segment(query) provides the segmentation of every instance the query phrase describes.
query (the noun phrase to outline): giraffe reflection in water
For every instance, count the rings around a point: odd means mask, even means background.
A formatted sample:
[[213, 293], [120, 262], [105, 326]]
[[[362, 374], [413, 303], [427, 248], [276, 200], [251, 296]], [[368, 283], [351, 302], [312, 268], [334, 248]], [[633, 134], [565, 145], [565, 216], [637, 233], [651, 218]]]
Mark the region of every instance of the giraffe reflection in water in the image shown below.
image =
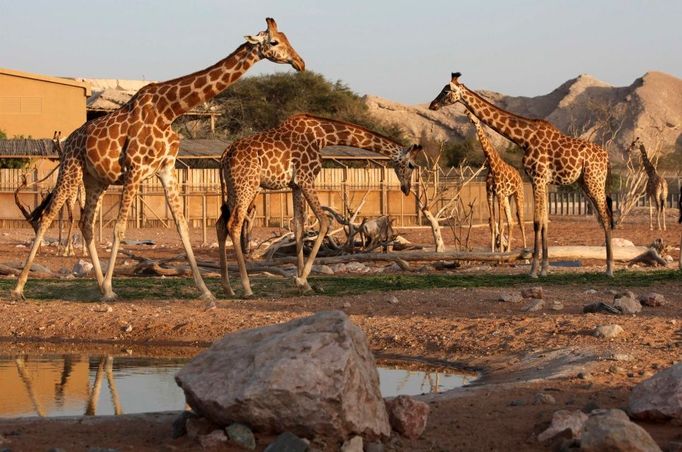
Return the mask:
[[[108, 355], [97, 357], [97, 367], [93, 381], [90, 384], [89, 359], [81, 360], [81, 356], [69, 355], [62, 355], [62, 366], [58, 381], [54, 385], [54, 398], [50, 400], [50, 390], [43, 383], [48, 380], [52, 369], [39, 368], [44, 366], [39, 366], [32, 368], [33, 361], [24, 356], [15, 357], [16, 373], [22, 384], [24, 392], [30, 401], [34, 413], [42, 417], [49, 415], [51, 410], [45, 406], [53, 404], [57, 408], [65, 408], [67, 398], [84, 400], [85, 404], [82, 413], [86, 415], [96, 415], [104, 378], [106, 378], [114, 414], [119, 416], [123, 412], [113, 373], [114, 356]], [[3, 381], [9, 381], [9, 389], [13, 386], [10, 378], [5, 374]], [[22, 410], [21, 403], [17, 403], [15, 409]], [[1, 410], [0, 415], [4, 415], [7, 411]], [[21, 399], [21, 391], [16, 395]], [[85, 391], [78, 390], [83, 387]]]

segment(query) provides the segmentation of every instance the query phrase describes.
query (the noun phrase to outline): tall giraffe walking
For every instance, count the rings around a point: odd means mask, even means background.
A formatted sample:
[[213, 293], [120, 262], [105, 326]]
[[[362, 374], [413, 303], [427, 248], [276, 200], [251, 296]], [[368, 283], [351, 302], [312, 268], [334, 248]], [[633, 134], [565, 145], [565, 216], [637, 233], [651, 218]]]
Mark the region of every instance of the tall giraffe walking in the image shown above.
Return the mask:
[[658, 230], [666, 230], [665, 205], [668, 194], [668, 185], [666, 179], [660, 176], [649, 158], [644, 145], [637, 136], [632, 146], [639, 146], [643, 166], [647, 174], [646, 192], [649, 203], [650, 230], [653, 230], [653, 211], [655, 207]]
[[523, 166], [532, 182], [534, 199], [534, 248], [530, 275], [537, 278], [539, 256], [542, 249], [542, 260], [540, 275], [545, 276], [549, 267], [547, 247], [548, 208], [547, 203], [547, 185], [552, 184], [568, 185], [578, 181], [595, 208], [601, 225], [604, 231], [606, 247], [607, 275], [613, 276], [613, 256], [611, 242], [611, 230], [614, 226], [611, 199], [607, 197], [605, 188], [608, 169], [608, 154], [605, 149], [595, 144], [563, 134], [547, 121], [527, 118], [508, 112], [492, 104], [459, 82], [460, 72], [452, 73], [451, 79], [429, 106], [430, 110], [437, 110], [445, 106], [460, 102], [472, 113], [483, 122], [524, 149]]
[[[373, 151], [389, 157], [401, 184], [401, 190], [406, 195], [410, 192], [412, 171], [417, 167], [413, 161], [422, 146], [416, 145], [405, 147], [391, 139], [350, 123], [303, 114], [290, 117], [277, 127], [236, 141], [225, 150], [221, 158], [221, 188], [223, 203], [221, 216], [216, 224], [218, 239], [223, 287], [228, 294], [233, 295], [228, 276], [225, 249], [227, 234], [231, 237], [238, 263], [244, 296], [248, 297], [252, 294], [241, 243], [242, 226], [249, 207], [260, 189], [292, 189], [297, 260], [296, 286], [303, 290], [309, 290], [307, 278], [311, 270], [314, 260], [328, 229], [329, 219], [323, 211], [314, 187], [315, 179], [322, 167], [320, 151], [323, 147], [331, 145], [346, 145]], [[303, 234], [306, 201], [319, 221], [319, 233], [308, 258], [304, 262], [303, 247]]]
[[[192, 270], [195, 283], [205, 300], [214, 298], [202, 279], [190, 244], [188, 227], [182, 211], [174, 168], [179, 146], [179, 136], [170, 128], [174, 119], [201, 103], [210, 99], [231, 85], [253, 65], [264, 58], [276, 63], [291, 64], [296, 70], [303, 71], [306, 65], [290, 44], [284, 33], [278, 31], [276, 21], [267, 17], [267, 30], [246, 38], [246, 42], [227, 57], [206, 69], [166, 82], [149, 84], [136, 93], [125, 105], [113, 112], [84, 124], [66, 139], [58, 179], [51, 200], [41, 213], [41, 223], [34, 243], [12, 295], [16, 298], [23, 298], [23, 290], [29, 271], [45, 232], [64, 202], [83, 181], [86, 191], [86, 201], [80, 225], [104, 300], [117, 298], [112, 289], [112, 279], [118, 250], [125, 233], [128, 214], [141, 182], [156, 174], [162, 185]], [[104, 191], [110, 184], [122, 184], [123, 188], [106, 277], [103, 276], [94, 240], [94, 219]]]
[[[490, 215], [491, 251], [496, 252], [496, 231], [500, 234], [499, 247], [501, 252], [511, 251], [512, 235], [512, 216], [509, 198], [514, 196], [517, 217], [524, 249], [527, 245], [526, 236], [524, 226], [524, 190], [522, 177], [515, 168], [503, 160], [490, 141], [479, 120], [471, 112], [467, 112], [468, 117], [475, 127], [478, 138], [486, 158], [486, 165], [489, 171], [486, 181], [486, 190]], [[503, 240], [504, 234], [502, 215], [503, 210], [505, 214], [507, 225], [507, 240], [505, 249]], [[497, 228], [495, 224], [495, 217], [494, 198], [496, 198], [498, 206]]]

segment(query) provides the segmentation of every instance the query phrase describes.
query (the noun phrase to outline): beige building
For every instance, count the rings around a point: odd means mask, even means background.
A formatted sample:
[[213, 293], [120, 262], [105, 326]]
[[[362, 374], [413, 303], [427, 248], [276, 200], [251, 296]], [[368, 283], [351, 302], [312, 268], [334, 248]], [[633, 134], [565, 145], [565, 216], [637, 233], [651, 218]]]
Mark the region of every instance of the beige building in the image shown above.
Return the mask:
[[55, 130], [60, 130], [63, 136], [67, 136], [86, 121], [86, 101], [91, 91], [86, 83], [69, 79], [35, 74], [0, 68], [0, 129], [10, 138], [18, 137], [45, 138], [51, 138]]

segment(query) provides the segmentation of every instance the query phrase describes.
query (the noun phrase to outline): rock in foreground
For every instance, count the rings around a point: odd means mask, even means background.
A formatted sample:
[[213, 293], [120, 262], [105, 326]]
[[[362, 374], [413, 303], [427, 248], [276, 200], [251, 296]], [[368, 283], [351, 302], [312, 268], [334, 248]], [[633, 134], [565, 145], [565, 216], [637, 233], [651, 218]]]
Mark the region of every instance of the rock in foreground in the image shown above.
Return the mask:
[[672, 418], [682, 420], [682, 363], [679, 363], [656, 374], [652, 377], [638, 384], [633, 390], [629, 399], [628, 410], [633, 417], [638, 419], [663, 420]]
[[592, 412], [584, 425], [580, 441], [580, 450], [588, 452], [616, 451], [639, 452], [655, 452], [661, 450], [648, 433], [641, 427], [630, 421], [627, 415], [622, 410], [614, 409], [607, 410], [596, 410]]
[[184, 391], [189, 404], [195, 412], [224, 427], [236, 421], [246, 424], [255, 430], [273, 433], [289, 431], [305, 437], [319, 436], [344, 440], [355, 434], [371, 439], [390, 436], [388, 417], [379, 388], [379, 380], [374, 359], [368, 348], [364, 333], [339, 311], [321, 313], [282, 324], [244, 331], [226, 336], [212, 345], [209, 350], [197, 356], [176, 375], [176, 381]]

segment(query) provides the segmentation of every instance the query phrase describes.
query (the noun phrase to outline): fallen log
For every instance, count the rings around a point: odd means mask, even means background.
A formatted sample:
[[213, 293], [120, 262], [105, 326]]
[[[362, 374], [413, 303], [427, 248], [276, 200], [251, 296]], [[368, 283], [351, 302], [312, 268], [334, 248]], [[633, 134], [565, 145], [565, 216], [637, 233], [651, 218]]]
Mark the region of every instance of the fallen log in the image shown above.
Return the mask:
[[[397, 253], [366, 253], [324, 257], [319, 257], [315, 259], [315, 264], [326, 265], [339, 263], [354, 262], [383, 261], [395, 262], [402, 267], [409, 261], [470, 261], [493, 262], [509, 262], [528, 259], [530, 255], [526, 249], [519, 252], [500, 253], [482, 252], [469, 252], [449, 251], [441, 252], [419, 251], [408, 251]], [[263, 264], [272, 265], [277, 265], [287, 263], [296, 263], [296, 257], [282, 257], [263, 261]]]
[[[606, 254], [606, 250], [604, 246], [549, 246], [548, 251], [549, 259], [605, 259]], [[645, 246], [626, 246], [624, 247], [613, 247], [614, 260], [619, 261], [630, 261], [650, 249]]]

